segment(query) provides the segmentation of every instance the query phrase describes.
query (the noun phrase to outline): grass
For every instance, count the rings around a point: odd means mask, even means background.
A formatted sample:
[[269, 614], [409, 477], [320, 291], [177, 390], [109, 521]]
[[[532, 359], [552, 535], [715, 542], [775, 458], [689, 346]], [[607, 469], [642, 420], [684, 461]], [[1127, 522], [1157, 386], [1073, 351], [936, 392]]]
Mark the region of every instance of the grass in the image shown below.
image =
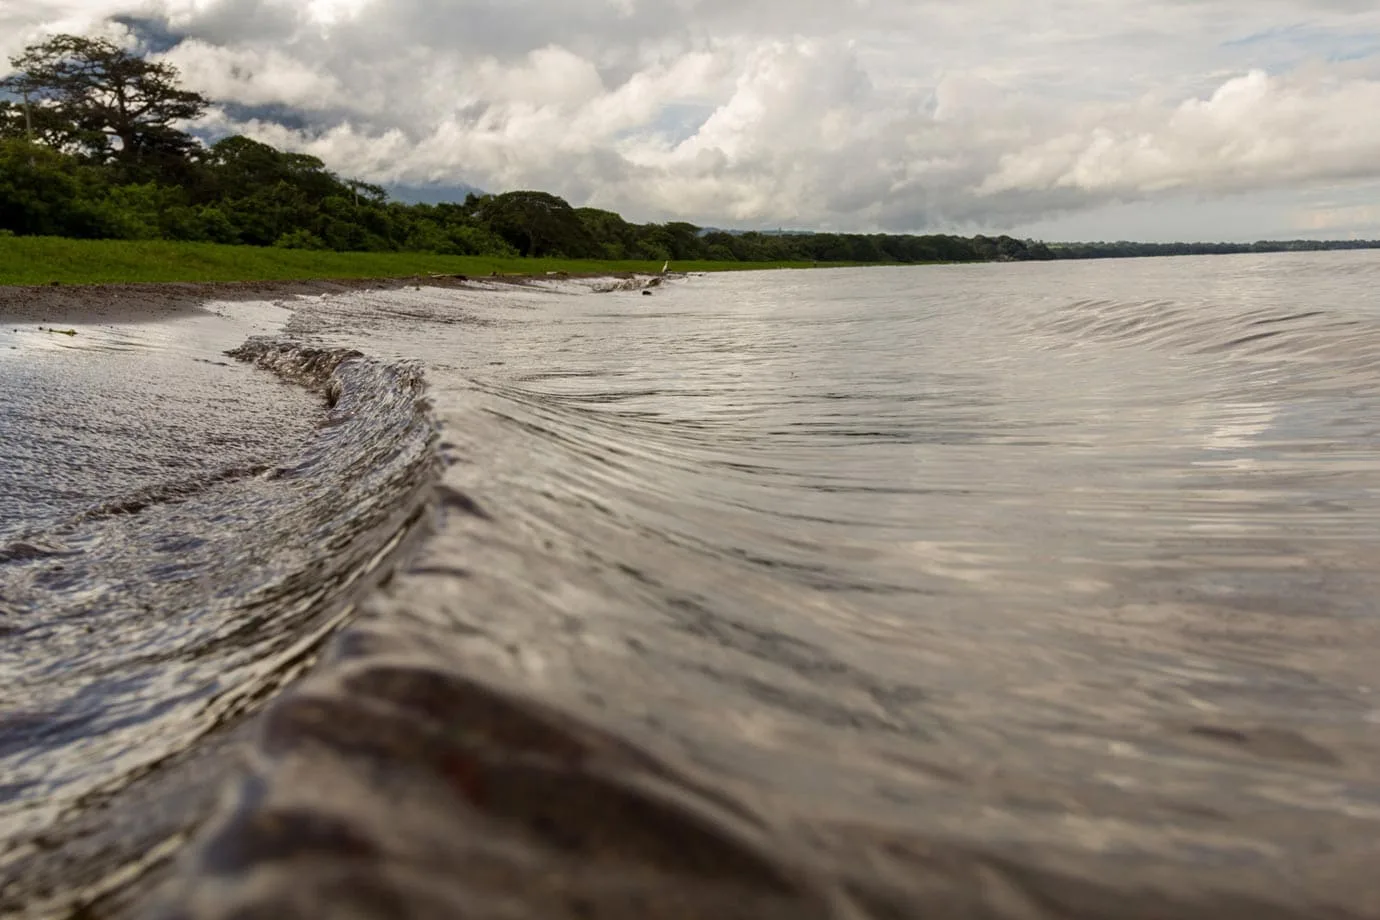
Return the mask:
[[[412, 277], [433, 274], [488, 276], [494, 273], [527, 275], [561, 271], [573, 274], [648, 273], [661, 271], [662, 261], [612, 261], [445, 256], [416, 253], [346, 253], [158, 241], [79, 240], [50, 237], [0, 237], [0, 285], [88, 284], [122, 282], [273, 281]], [[751, 270], [812, 267], [816, 263], [802, 262], [756, 263], [691, 261], [671, 263], [675, 271]]]

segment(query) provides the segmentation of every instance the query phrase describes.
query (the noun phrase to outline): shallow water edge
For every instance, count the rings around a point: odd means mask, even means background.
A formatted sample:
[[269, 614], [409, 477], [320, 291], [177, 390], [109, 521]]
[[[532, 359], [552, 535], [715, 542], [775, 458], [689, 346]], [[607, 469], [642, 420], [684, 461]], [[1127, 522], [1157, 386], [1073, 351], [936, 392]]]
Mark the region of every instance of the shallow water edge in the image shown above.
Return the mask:
[[[287, 312], [271, 305], [212, 303], [204, 311], [136, 328], [86, 323], [56, 341], [23, 327], [9, 334], [23, 351], [0, 369], [25, 386], [66, 369], [68, 388], [80, 393], [89, 376], [105, 393], [83, 413], [108, 405], [120, 415], [113, 428], [53, 409], [7, 416], [6, 424], [32, 434], [19, 449], [22, 518], [0, 517], [0, 611], [5, 623], [6, 718], [0, 722], [7, 792], [0, 804], [0, 911], [9, 916], [130, 916], [242, 768], [241, 755], [262, 707], [314, 665], [323, 643], [354, 615], [357, 599], [373, 590], [422, 533], [436, 466], [435, 432], [416, 367], [376, 362], [350, 350], [309, 348], [276, 338]], [[231, 469], [213, 446], [184, 443], [185, 438], [223, 437], [225, 418], [262, 426], [267, 439], [229, 435], [248, 464]], [[39, 470], [55, 448], [71, 453], [47, 475], [22, 479], [25, 463]], [[143, 433], [146, 423], [182, 432], [165, 451]], [[200, 399], [210, 426], [182, 414], [177, 401]], [[110, 470], [89, 483], [64, 471], [64, 463]], [[48, 444], [43, 433], [70, 431], [82, 436]], [[127, 475], [109, 465], [125, 455], [134, 460]], [[216, 390], [196, 390], [198, 374], [218, 382]]]

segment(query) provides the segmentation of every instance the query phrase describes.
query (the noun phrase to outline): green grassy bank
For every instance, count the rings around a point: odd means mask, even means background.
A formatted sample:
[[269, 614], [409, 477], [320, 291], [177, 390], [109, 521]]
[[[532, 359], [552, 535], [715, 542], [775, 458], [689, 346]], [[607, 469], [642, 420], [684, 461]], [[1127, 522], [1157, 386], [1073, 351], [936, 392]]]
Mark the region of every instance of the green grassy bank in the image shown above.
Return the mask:
[[[417, 253], [349, 253], [159, 241], [78, 240], [52, 237], [0, 237], [0, 285], [84, 284], [126, 282], [275, 281], [409, 277], [433, 274], [461, 274], [477, 277], [494, 274], [539, 274], [556, 271], [583, 274], [657, 272], [663, 267], [661, 262], [442, 256]], [[812, 262], [715, 262], [691, 261], [671, 263], [675, 271], [714, 271], [812, 267]]]

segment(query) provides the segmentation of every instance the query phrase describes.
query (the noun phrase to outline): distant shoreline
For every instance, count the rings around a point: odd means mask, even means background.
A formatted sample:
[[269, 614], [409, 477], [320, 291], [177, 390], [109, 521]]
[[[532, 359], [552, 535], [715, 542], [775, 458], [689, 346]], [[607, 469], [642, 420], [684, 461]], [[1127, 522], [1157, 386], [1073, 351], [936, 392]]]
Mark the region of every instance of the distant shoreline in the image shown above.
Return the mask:
[[[664, 264], [643, 262], [437, 256], [366, 253], [310, 253], [249, 247], [162, 242], [134, 243], [43, 238], [0, 238], [0, 322], [128, 323], [157, 321], [201, 309], [209, 301], [263, 300], [367, 290], [395, 290], [409, 286], [460, 287], [476, 283], [521, 285], [558, 279], [635, 279], [659, 275]], [[671, 262], [673, 274], [865, 267], [911, 268], [940, 264], [973, 265], [988, 263], [766, 263]], [[1371, 247], [1327, 248], [1127, 255], [1119, 258], [1343, 252]], [[25, 243], [25, 253], [15, 253], [16, 243]], [[1103, 257], [1057, 261], [1100, 261]]]
[[[576, 276], [619, 276], [659, 274], [668, 260], [635, 260], [536, 258], [512, 256], [460, 256], [407, 252], [348, 252], [164, 241], [83, 240], [58, 237], [0, 237], [0, 285], [25, 285], [175, 282], [199, 284], [233, 282], [307, 282], [338, 281], [345, 284], [382, 279], [412, 279], [463, 275], [474, 279], [501, 276], [546, 276], [556, 272]], [[858, 265], [863, 263], [787, 262], [726, 262], [699, 260], [671, 260], [671, 267], [678, 272], [709, 272]]]

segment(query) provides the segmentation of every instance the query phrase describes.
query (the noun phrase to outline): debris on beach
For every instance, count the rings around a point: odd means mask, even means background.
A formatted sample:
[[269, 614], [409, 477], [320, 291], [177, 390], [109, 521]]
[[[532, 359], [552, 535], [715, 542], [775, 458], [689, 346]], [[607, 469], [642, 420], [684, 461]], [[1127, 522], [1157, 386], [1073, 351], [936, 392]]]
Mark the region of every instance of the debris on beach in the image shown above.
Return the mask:
[[51, 328], [39, 326], [38, 329], [45, 332], [70, 336], [75, 336], [78, 332], [74, 329], [63, 329]]

